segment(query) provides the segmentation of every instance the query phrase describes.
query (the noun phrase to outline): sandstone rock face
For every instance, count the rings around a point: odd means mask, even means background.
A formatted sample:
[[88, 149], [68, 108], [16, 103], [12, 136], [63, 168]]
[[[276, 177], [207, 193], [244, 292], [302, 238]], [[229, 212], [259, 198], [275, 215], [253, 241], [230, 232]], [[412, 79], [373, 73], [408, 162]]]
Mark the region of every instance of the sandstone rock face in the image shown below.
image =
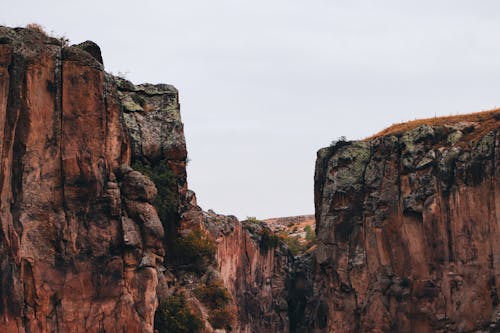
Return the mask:
[[[232, 331], [251, 332], [283, 332], [288, 330], [286, 295], [287, 272], [292, 259], [278, 243], [262, 249], [262, 226], [244, 227], [234, 218], [204, 212], [197, 204], [195, 194], [187, 190], [186, 162], [187, 156], [177, 90], [169, 85], [136, 85], [105, 73], [99, 46], [89, 41], [69, 48], [38, 31], [0, 27], [0, 114], [2, 163], [0, 167], [0, 220], [1, 224], [0, 243], [0, 332], [153, 332], [155, 312], [159, 302], [179, 290], [187, 296], [189, 305], [205, 321], [203, 332], [224, 331], [212, 328], [207, 307], [195, 297], [198, 287], [221, 280], [230, 292], [237, 316]], [[217, 242], [217, 262], [201, 276], [175, 271], [165, 259], [168, 249], [175, 244], [175, 237], [182, 237], [198, 229]], [[162, 183], [158, 189], [152, 180], [130, 166], [136, 166]], [[155, 209], [157, 196], [165, 200], [159, 210]]]
[[[287, 293], [288, 271], [292, 264], [292, 258], [281, 243], [263, 251], [260, 246], [262, 226], [244, 227], [235, 217], [218, 215], [212, 212], [205, 212], [197, 205], [196, 196], [192, 191], [188, 191], [186, 169], [187, 154], [177, 90], [172, 86], [164, 84], [153, 85], [149, 84], [135, 85], [123, 79], [115, 78], [122, 107], [124, 123], [131, 142], [131, 160], [155, 167], [164, 164], [174, 177], [174, 183], [170, 190], [177, 214], [169, 214], [162, 223], [168, 239], [164, 239], [165, 251], [175, 245], [175, 237], [185, 237], [197, 229], [215, 241], [217, 249], [215, 266], [200, 276], [179, 269], [166, 262], [167, 271], [159, 276], [158, 300], [165, 300], [173, 293], [181, 292], [186, 295], [190, 306], [203, 321], [205, 327], [204, 332], [225, 332], [211, 327], [209, 310], [195, 295], [196, 289], [205, 285], [210, 281], [222, 281], [232, 297], [232, 304], [236, 312], [236, 319], [232, 327], [233, 332], [288, 332]], [[139, 201], [150, 197], [147, 189], [151, 187], [133, 170], [125, 176], [127, 187], [122, 187], [123, 194], [129, 199]], [[130, 225], [128, 218], [122, 221], [128, 244], [143, 244], [148, 237], [140, 238], [134, 224]], [[132, 208], [146, 205], [134, 202]], [[133, 198], [128, 193], [128, 187], [132, 188]], [[143, 192], [135, 188], [136, 184], [140, 184]], [[132, 206], [127, 202], [126, 207]], [[135, 216], [132, 212], [128, 216]]]
[[36, 31], [0, 27], [0, 142], [1, 156], [0, 177], [0, 254], [0, 332], [153, 332], [153, 319], [157, 303], [156, 292], [158, 269], [164, 254], [162, 242], [164, 231], [151, 204], [156, 190], [149, 180], [131, 170], [124, 173], [118, 171], [120, 165], [130, 163], [132, 149], [123, 124], [120, 101], [114, 80], [104, 72], [101, 64], [90, 54], [76, 47], [63, 47], [59, 41]]
[[184, 208], [180, 230], [180, 234], [188, 234], [194, 230], [201, 230], [216, 242], [216, 250], [215, 265], [199, 278], [189, 275], [180, 275], [176, 288], [183, 288], [190, 297], [191, 304], [202, 316], [205, 321], [206, 332], [229, 332], [225, 330], [212, 330], [209, 321], [209, 309], [199, 302], [191, 291], [211, 280], [221, 281], [231, 296], [231, 307], [235, 312], [235, 319], [230, 331], [252, 333], [288, 332], [290, 327], [288, 316], [288, 286], [290, 278], [290, 271], [294, 264], [294, 259], [284, 244], [276, 239], [272, 240], [267, 237], [274, 235], [265, 224], [244, 221], [240, 222], [236, 217], [217, 214], [210, 210], [206, 213], [197, 205], [195, 193], [188, 191]]
[[[216, 286], [218, 293], [228, 289], [231, 300], [222, 313], [237, 316], [231, 327], [233, 332], [494, 332], [500, 331], [499, 285], [500, 277], [500, 183], [500, 110], [469, 117], [421, 124], [362, 141], [342, 142], [318, 152], [315, 180], [316, 229], [318, 244], [296, 258], [266, 225], [204, 211], [197, 205], [195, 193], [188, 191], [186, 169], [187, 154], [177, 90], [169, 85], [136, 85], [105, 73], [99, 46], [89, 41], [70, 48], [36, 30], [0, 28], [0, 332], [154, 332], [154, 316], [159, 303], [174, 294], [183, 293], [191, 310], [203, 320], [203, 332], [226, 332], [229, 327], [215, 328], [212, 308], [196, 293], [205, 286]], [[200, 273], [173, 266], [169, 255], [178, 240], [191, 235], [196, 232], [215, 241], [215, 260]]]
[[318, 152], [315, 180], [315, 199], [318, 243], [315, 255], [314, 282], [314, 296], [306, 311], [306, 316], [313, 316], [310, 327], [302, 331], [327, 332], [499, 332], [500, 241], [500, 110], [483, 114], [478, 121], [459, 121], [453, 118], [445, 125], [424, 124], [398, 133], [392, 133], [365, 141], [342, 142]]
[[287, 301], [288, 297], [287, 291], [290, 270], [293, 265], [293, 258], [282, 242], [274, 242], [266, 237], [272, 233], [264, 224], [252, 222], [240, 222], [234, 217], [218, 215], [209, 211], [205, 216], [206, 229], [216, 238], [217, 246], [217, 260], [221, 278], [233, 297], [238, 310], [237, 332], [254, 333], [289, 332], [288, 305]]

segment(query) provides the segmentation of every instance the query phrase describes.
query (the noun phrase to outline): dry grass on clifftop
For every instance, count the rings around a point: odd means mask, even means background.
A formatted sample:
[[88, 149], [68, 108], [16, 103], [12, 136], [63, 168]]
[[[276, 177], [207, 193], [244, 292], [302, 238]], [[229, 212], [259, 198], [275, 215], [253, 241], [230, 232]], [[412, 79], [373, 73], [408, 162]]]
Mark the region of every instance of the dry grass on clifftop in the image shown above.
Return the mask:
[[436, 126], [442, 126], [451, 125], [462, 122], [481, 123], [477, 130], [470, 134], [467, 138], [468, 140], [473, 141], [478, 138], [495, 129], [500, 127], [500, 108], [491, 110], [462, 115], [449, 116], [420, 119], [397, 124], [395, 124], [365, 139], [367, 141], [380, 137], [390, 135], [397, 135], [423, 125]]

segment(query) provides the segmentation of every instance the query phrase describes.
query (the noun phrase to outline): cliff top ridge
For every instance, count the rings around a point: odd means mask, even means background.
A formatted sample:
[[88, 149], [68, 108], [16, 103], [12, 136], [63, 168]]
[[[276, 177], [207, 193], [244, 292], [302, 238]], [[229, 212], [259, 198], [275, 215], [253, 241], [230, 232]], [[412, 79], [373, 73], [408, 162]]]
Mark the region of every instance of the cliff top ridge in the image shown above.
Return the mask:
[[438, 117], [418, 119], [411, 121], [395, 124], [363, 140], [366, 141], [375, 139], [379, 137], [391, 135], [398, 136], [405, 132], [425, 125], [435, 127], [473, 127], [475, 131], [471, 131], [464, 139], [471, 141], [474, 141], [500, 126], [500, 108], [496, 108], [491, 110], [460, 115]]

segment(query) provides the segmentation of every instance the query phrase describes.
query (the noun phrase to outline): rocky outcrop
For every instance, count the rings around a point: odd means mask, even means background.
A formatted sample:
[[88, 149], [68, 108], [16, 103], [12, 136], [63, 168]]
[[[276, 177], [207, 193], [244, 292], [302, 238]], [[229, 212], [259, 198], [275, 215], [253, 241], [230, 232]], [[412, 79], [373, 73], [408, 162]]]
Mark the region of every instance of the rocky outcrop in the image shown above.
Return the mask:
[[[266, 224], [255, 220], [239, 222], [236, 218], [203, 211], [197, 204], [195, 194], [188, 190], [186, 170], [187, 155], [177, 89], [169, 85], [134, 84], [105, 73], [99, 47], [91, 41], [70, 47], [36, 29], [0, 29], [0, 332], [154, 332], [159, 314], [169, 312], [168, 304], [159, 311], [157, 307], [175, 296], [175, 306], [188, 306], [181, 313], [203, 332], [496, 332], [500, 330], [499, 286], [500, 280], [499, 221], [500, 110], [460, 117], [426, 120], [395, 126], [368, 140], [349, 142], [341, 141], [318, 152], [315, 180], [316, 230], [318, 244], [294, 257], [282, 240]], [[306, 216], [270, 221], [280, 233], [292, 227], [290, 235], [304, 237], [313, 230]], [[168, 325], [173, 316], [161, 317], [162, 324]]]
[[153, 332], [154, 313], [157, 305], [156, 288], [165, 250], [162, 243], [164, 231], [152, 203], [157, 190], [150, 180], [128, 167], [119, 167], [130, 163], [132, 151], [128, 134], [124, 129], [118, 92], [113, 78], [105, 73], [101, 64], [92, 55], [78, 47], [67, 47], [37, 30], [0, 28], [0, 132], [1, 144], [0, 189], [1, 193], [0, 220], [1, 224], [0, 243], [0, 332]]
[[[205, 212], [197, 204], [196, 195], [187, 189], [186, 164], [187, 155], [179, 107], [177, 90], [169, 85], [140, 85], [136, 86], [125, 80], [116, 78], [123, 108], [125, 124], [131, 138], [132, 152], [132, 159], [153, 166], [164, 163], [175, 177], [174, 185], [170, 190], [176, 211], [168, 214], [163, 222], [165, 230], [180, 237], [188, 237], [194, 231], [200, 231], [215, 241], [216, 253], [214, 265], [201, 273], [194, 274], [188, 270], [166, 264], [175, 282], [164, 279], [160, 283], [172, 285], [160, 287], [159, 299], [165, 299], [173, 293], [181, 292], [187, 295], [189, 304], [204, 321], [205, 330], [209, 332], [213, 330], [210, 320], [211, 310], [196, 296], [196, 291], [209, 285], [214, 281], [221, 281], [230, 294], [232, 307], [237, 313], [231, 326], [233, 332], [288, 332], [287, 295], [288, 272], [292, 264], [292, 258], [282, 243], [277, 241], [267, 247], [262, 238], [265, 229], [267, 237], [273, 234], [265, 226], [251, 223], [243, 224], [234, 217], [215, 214], [213, 211]], [[175, 252], [176, 239], [170, 239], [165, 246]]]
[[186, 165], [187, 153], [180, 111], [180, 105], [178, 99], [178, 92], [176, 88], [167, 84], [147, 84], [135, 85], [124, 79], [115, 77], [123, 110], [123, 116], [131, 141], [133, 158], [145, 163], [156, 163], [166, 160], [168, 167], [174, 171], [177, 177], [185, 179], [181, 185], [186, 185]]
[[[213, 332], [217, 325], [243, 332], [272, 332], [288, 330], [286, 299], [287, 272], [292, 258], [265, 226], [255, 225], [244, 227], [236, 218], [207, 213], [197, 206], [195, 194], [187, 190], [186, 162], [187, 156], [177, 90], [169, 85], [134, 85], [128, 81], [105, 73], [99, 47], [91, 41], [68, 47], [60, 40], [49, 37], [37, 29], [13, 29], [0, 27], [0, 114], [2, 163], [0, 168], [1, 194], [0, 332], [153, 332], [156, 307], [174, 294], [185, 295], [189, 308], [203, 320], [202, 332]], [[174, 255], [180, 238], [188, 239], [193, 232], [200, 232], [215, 242], [215, 262], [194, 271], [176, 265]], [[201, 292], [223, 292], [228, 289], [232, 301], [220, 313]], [[231, 316], [234, 308], [236, 320], [220, 316]]]
[[219, 215], [209, 211], [205, 216], [205, 224], [208, 231], [215, 237], [217, 244], [217, 256], [218, 270], [224, 283], [230, 292], [237, 307], [238, 315], [236, 331], [246, 333], [289, 332], [288, 306], [288, 295], [289, 273], [293, 265], [293, 258], [284, 244], [272, 232], [264, 223], [246, 221], [240, 222], [234, 217]]
[[423, 121], [386, 131], [383, 135], [363, 141], [339, 142], [318, 152], [315, 180], [315, 197], [318, 243], [315, 255], [314, 296], [306, 312], [313, 317], [309, 331], [324, 332], [493, 332], [499, 331], [500, 248], [498, 244], [500, 237], [500, 111], [496, 110], [461, 118], [457, 117]]

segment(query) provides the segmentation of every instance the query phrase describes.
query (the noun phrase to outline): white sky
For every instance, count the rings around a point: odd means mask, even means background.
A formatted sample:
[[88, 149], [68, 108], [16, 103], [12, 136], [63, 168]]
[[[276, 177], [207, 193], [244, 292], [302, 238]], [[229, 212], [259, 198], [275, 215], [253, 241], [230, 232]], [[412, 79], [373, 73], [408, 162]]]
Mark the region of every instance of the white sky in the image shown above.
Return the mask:
[[0, 0], [0, 25], [22, 26], [35, 21], [57, 35], [66, 35], [74, 44], [89, 39], [98, 43], [102, 50], [106, 69], [114, 73], [123, 72], [134, 82], [171, 83], [179, 89], [190, 161], [188, 172], [189, 187], [196, 191], [201, 207], [244, 218], [251, 215], [260, 218], [313, 213], [313, 177], [316, 151], [341, 135], [351, 139], [363, 138], [393, 123], [417, 118], [470, 112], [493, 108], [500, 104], [500, 0], [418, 0], [413, 1], [391, 0], [247, 0], [111, 1]]

